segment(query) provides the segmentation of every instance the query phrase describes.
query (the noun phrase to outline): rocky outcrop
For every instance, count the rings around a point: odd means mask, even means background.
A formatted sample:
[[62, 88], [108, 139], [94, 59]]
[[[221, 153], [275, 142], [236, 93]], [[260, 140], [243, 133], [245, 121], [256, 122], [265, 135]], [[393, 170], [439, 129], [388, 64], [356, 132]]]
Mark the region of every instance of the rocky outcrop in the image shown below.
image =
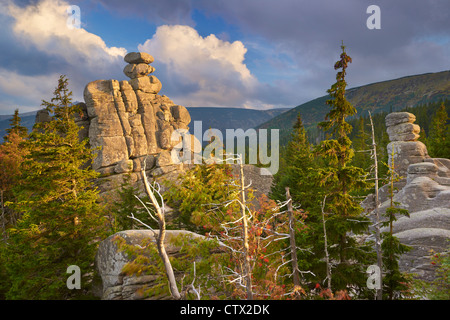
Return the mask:
[[394, 225], [394, 235], [403, 243], [411, 247], [411, 250], [401, 256], [399, 263], [401, 270], [414, 274], [418, 278], [428, 281], [432, 281], [435, 277], [435, 268], [431, 263], [431, 259], [434, 253], [440, 253], [445, 252], [448, 248], [448, 239], [450, 239], [450, 209], [439, 207], [411, 213], [409, 217], [402, 217], [397, 220]]
[[[438, 176], [439, 168], [432, 162], [423, 162], [410, 165], [408, 168], [407, 176], [405, 185], [394, 197], [394, 201], [400, 203], [399, 207], [406, 209], [411, 213], [436, 208], [450, 208], [450, 176]], [[383, 212], [389, 205], [389, 200], [387, 200], [381, 204], [380, 208]]]
[[[400, 207], [408, 210], [410, 217], [400, 217], [393, 225], [393, 233], [403, 243], [411, 247], [409, 252], [402, 255], [399, 262], [401, 270], [411, 273], [424, 280], [432, 280], [435, 275], [430, 259], [433, 253], [446, 252], [449, 246], [448, 239], [450, 239], [450, 159], [430, 158], [425, 145], [417, 140], [419, 138], [420, 126], [413, 124], [416, 118], [413, 114], [405, 112], [390, 113], [386, 118], [386, 125], [391, 142], [387, 147], [390, 155], [394, 148], [394, 157], [390, 156], [389, 163], [394, 159], [395, 170], [403, 178], [395, 183], [396, 191], [393, 199]], [[383, 186], [379, 191], [380, 211], [384, 212], [390, 205], [388, 186]], [[369, 211], [374, 209], [374, 195], [369, 195], [362, 204]], [[388, 230], [383, 228], [382, 232]]]
[[[120, 250], [116, 240], [118, 237], [123, 239], [127, 245], [136, 246], [140, 246], [143, 241], [147, 240], [155, 241], [159, 231], [143, 230], [128, 230], [119, 232], [111, 236], [100, 243], [95, 260], [96, 271], [100, 279], [98, 282], [98, 287], [94, 290], [101, 299], [108, 300], [130, 300], [153, 299], [163, 300], [170, 299], [170, 295], [163, 294], [159, 296], [147, 297], [144, 293], [145, 290], [150, 288], [158, 283], [157, 280], [160, 280], [160, 276], [151, 274], [127, 276], [123, 271], [124, 266], [135, 258], [127, 255], [124, 250]], [[189, 231], [179, 230], [166, 230], [165, 245], [169, 257], [179, 256], [181, 247], [173, 245], [174, 238], [180, 236], [186, 236], [195, 239], [205, 239], [204, 237]], [[178, 281], [184, 275], [177, 272], [176, 276]]]
[[[93, 169], [101, 173], [105, 178], [99, 179], [99, 187], [101, 191], [107, 191], [118, 187], [123, 180], [123, 174], [130, 174], [132, 183], [140, 181], [141, 177], [140, 170], [145, 166], [149, 174], [155, 177], [173, 172], [180, 172], [184, 165], [172, 162], [170, 150], [181, 140], [172, 141], [172, 133], [176, 130], [187, 130], [191, 119], [188, 111], [184, 106], [178, 105], [164, 95], [157, 95], [163, 86], [158, 78], [150, 74], [156, 70], [150, 64], [154, 60], [151, 55], [141, 52], [130, 52], [123, 59], [128, 62], [123, 71], [131, 80], [98, 80], [91, 82], [85, 87], [84, 94], [87, 123], [87, 131], [91, 147], [98, 153], [92, 165]], [[183, 151], [188, 152], [195, 149], [188, 144]], [[190, 142], [195, 145], [196, 141], [192, 135]]]
[[[405, 186], [394, 196], [394, 201], [399, 203], [399, 207], [409, 210], [410, 217], [401, 217], [394, 224], [393, 233], [403, 243], [411, 247], [411, 251], [403, 255], [399, 262], [401, 269], [415, 274], [421, 279], [431, 281], [434, 277], [434, 269], [429, 260], [434, 253], [445, 252], [449, 248], [450, 230], [450, 177], [447, 172], [450, 166], [443, 171], [430, 159], [426, 159], [430, 161], [409, 165]], [[382, 212], [389, 206], [389, 199], [381, 205]], [[433, 161], [450, 164], [450, 161], [446, 161], [435, 159]]]
[[[102, 195], [112, 190], [119, 188], [124, 181], [125, 176], [129, 177], [128, 181], [142, 188], [142, 170], [144, 166], [148, 175], [158, 180], [165, 178], [173, 178], [190, 166], [191, 160], [197, 157], [195, 163], [201, 163], [202, 159], [198, 160], [201, 144], [194, 135], [189, 134], [190, 115], [185, 107], [176, 104], [165, 95], [159, 95], [162, 85], [158, 78], [150, 74], [154, 72], [155, 68], [149, 65], [155, 60], [150, 54], [142, 52], [130, 52], [123, 58], [127, 64], [123, 71], [130, 80], [98, 80], [88, 83], [84, 90], [84, 102], [77, 103], [79, 110], [75, 116], [75, 120], [80, 128], [79, 135], [81, 140], [89, 137], [89, 146], [97, 154], [91, 167], [102, 175], [96, 182]], [[52, 120], [47, 109], [37, 111], [35, 122], [44, 122]], [[180, 152], [173, 162], [172, 151], [175, 145]], [[176, 130], [177, 134], [173, 135]]]

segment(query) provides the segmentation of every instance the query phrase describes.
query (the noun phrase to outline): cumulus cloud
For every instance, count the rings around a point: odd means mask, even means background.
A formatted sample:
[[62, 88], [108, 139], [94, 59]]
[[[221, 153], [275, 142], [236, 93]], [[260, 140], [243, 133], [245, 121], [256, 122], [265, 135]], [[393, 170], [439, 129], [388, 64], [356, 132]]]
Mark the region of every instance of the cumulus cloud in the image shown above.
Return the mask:
[[9, 15], [15, 19], [13, 27], [13, 32], [23, 40], [34, 46], [42, 52], [62, 57], [67, 61], [71, 63], [86, 62], [91, 66], [101, 66], [112, 63], [122, 58], [126, 53], [125, 48], [108, 47], [102, 39], [98, 36], [89, 32], [82, 28], [70, 28], [68, 25], [68, 18], [67, 9], [71, 4], [62, 0], [43, 0], [33, 5], [22, 7], [18, 6], [12, 3], [8, 6]]
[[[1, 4], [0, 20], [3, 27], [0, 33], [0, 39], [5, 42], [5, 48], [0, 54], [3, 66], [0, 70], [0, 91], [3, 101], [0, 113], [11, 113], [15, 107], [22, 109], [39, 108], [41, 100], [50, 98], [56, 85], [60, 74], [65, 74], [69, 79], [69, 87], [73, 92], [73, 99], [79, 101], [83, 99], [83, 89], [88, 82], [101, 78], [112, 78], [122, 74], [123, 64], [123, 56], [127, 53], [124, 48], [108, 46], [99, 36], [89, 32], [82, 28], [69, 28], [67, 9], [71, 3], [61, 0], [43, 0], [20, 5], [12, 1]], [[4, 107], [6, 101], [16, 102], [16, 106]]]
[[[322, 77], [322, 87], [327, 88], [326, 83], [334, 81], [332, 65], [339, 56], [339, 46], [343, 40], [354, 62], [348, 72], [349, 85], [355, 86], [402, 76], [430, 72], [435, 72], [448, 69], [450, 14], [447, 0], [410, 1], [406, 0], [380, 0], [373, 2], [355, 0], [337, 1], [333, 0], [303, 1], [280, 0], [275, 2], [270, 0], [248, 1], [235, 0], [221, 1], [199, 0], [198, 5], [211, 15], [219, 15], [228, 22], [239, 26], [241, 32], [249, 36], [258, 36], [274, 46], [286, 52], [292, 59], [296, 67], [302, 71], [297, 78], [299, 84], [306, 85], [298, 88], [310, 88], [309, 84], [314, 83], [317, 76]], [[366, 21], [369, 16], [366, 11], [367, 7], [373, 3], [381, 8], [381, 30], [369, 30], [366, 26]], [[305, 95], [310, 91], [303, 89]], [[280, 69], [280, 73], [287, 71]]]
[[167, 93], [172, 98], [188, 106], [241, 106], [253, 97], [259, 84], [245, 64], [245, 55], [247, 50], [241, 41], [230, 42], [221, 40], [213, 34], [206, 37], [201, 37], [194, 28], [183, 25], [164, 25], [158, 27], [154, 36], [138, 46], [138, 50], [150, 53], [155, 57], [156, 75], [160, 78]]
[[[348, 71], [349, 87], [415, 74], [448, 70], [450, 50], [450, 13], [447, 0], [412, 1], [408, 0], [378, 0], [374, 3], [360, 0], [319, 0], [315, 1], [269, 0], [248, 1], [236, 0], [219, 1], [201, 0], [135, 0], [131, 1], [113, 0], [7, 0], [0, 3], [0, 40], [2, 47], [0, 58], [3, 67], [0, 71], [0, 96], [10, 98], [21, 89], [26, 92], [25, 86], [36, 86], [42, 83], [41, 87], [32, 88], [26, 102], [22, 96], [19, 100], [30, 105], [32, 100], [39, 104], [47, 82], [58, 72], [68, 75], [76, 99], [82, 99], [82, 90], [89, 81], [104, 78], [122, 79], [124, 48], [108, 46], [102, 38], [86, 30], [84, 25], [79, 29], [67, 29], [67, 6], [77, 4], [86, 12], [93, 12], [93, 16], [101, 12], [126, 21], [134, 36], [142, 36], [138, 49], [152, 54], [155, 58], [156, 75], [163, 84], [162, 94], [166, 94], [176, 102], [188, 106], [216, 106], [261, 108], [293, 106], [325, 94], [335, 79], [334, 62], [339, 58], [341, 39], [353, 61]], [[381, 7], [381, 30], [366, 29], [367, 9], [370, 3]], [[220, 21], [213, 35], [201, 36], [210, 22]], [[6, 76], [14, 78], [15, 87], [8, 83]], [[146, 34], [145, 25], [151, 33], [158, 24], [155, 34]], [[37, 76], [38, 82], [27, 76]], [[135, 22], [131, 28], [128, 24], [131, 20]]]

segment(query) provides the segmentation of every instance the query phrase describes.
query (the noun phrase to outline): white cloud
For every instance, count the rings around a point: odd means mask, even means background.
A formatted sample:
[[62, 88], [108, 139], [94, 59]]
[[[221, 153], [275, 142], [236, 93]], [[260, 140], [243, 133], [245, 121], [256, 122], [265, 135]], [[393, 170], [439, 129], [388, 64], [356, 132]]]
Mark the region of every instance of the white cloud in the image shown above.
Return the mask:
[[[24, 75], [20, 75], [14, 72], [0, 68], [0, 90], [6, 92], [10, 95], [22, 95], [39, 96], [44, 97], [56, 87], [59, 76], [58, 74], [44, 75], [37, 75], [30, 76]], [[23, 91], [25, 87], [27, 90]]]
[[[83, 90], [86, 84], [91, 81], [104, 78], [116, 78], [121, 75], [124, 64], [123, 57], [126, 53], [125, 48], [109, 47], [100, 37], [81, 28], [69, 28], [67, 22], [69, 16], [67, 10], [69, 3], [63, 0], [42, 0], [25, 6], [18, 6], [14, 2], [9, 1], [0, 5], [1, 13], [8, 25], [4, 27], [11, 30], [13, 37], [4, 37], [11, 45], [12, 50], [7, 53], [10, 63], [0, 68], [0, 93], [2, 100], [0, 107], [0, 113], [11, 113], [15, 107], [39, 109], [42, 99], [50, 99], [56, 86], [60, 74], [65, 74], [69, 80], [69, 88], [73, 93], [73, 101], [79, 101], [83, 99]], [[41, 65], [48, 67], [35, 69]], [[15, 101], [15, 106], [7, 106]], [[1, 47], [10, 45], [6, 43]]]
[[[152, 38], [139, 45], [138, 49], [154, 56], [156, 69], [155, 75], [161, 78], [164, 90], [166, 84], [167, 95], [188, 106], [242, 106], [255, 92], [258, 82], [247, 67], [244, 61], [247, 50], [241, 41], [230, 42], [219, 39], [213, 34], [206, 37], [200, 36], [196, 30], [189, 26], [177, 25], [170, 26], [164, 25], [157, 28]], [[158, 73], [158, 65], [163, 69], [164, 73]]]
[[4, 113], [12, 113], [11, 111], [19, 107], [21, 113], [22, 112], [36, 110], [40, 105], [42, 100], [50, 100], [55, 87], [56, 87], [59, 76], [59, 74], [39, 75], [27, 76], [29, 75], [20, 75], [12, 71], [0, 68], [0, 93], [2, 97], [1, 110], [4, 110]]
[[25, 7], [20, 7], [12, 3], [8, 4], [8, 12], [15, 20], [13, 27], [14, 34], [28, 43], [33, 45], [39, 50], [52, 55], [57, 55], [65, 58], [69, 63], [86, 62], [92, 66], [97, 65], [101, 66], [122, 59], [126, 52], [125, 48], [108, 47], [102, 39], [98, 36], [89, 32], [82, 28], [69, 28], [67, 22], [69, 17], [67, 10], [70, 4], [62, 0], [42, 0], [34, 5], [30, 5]]

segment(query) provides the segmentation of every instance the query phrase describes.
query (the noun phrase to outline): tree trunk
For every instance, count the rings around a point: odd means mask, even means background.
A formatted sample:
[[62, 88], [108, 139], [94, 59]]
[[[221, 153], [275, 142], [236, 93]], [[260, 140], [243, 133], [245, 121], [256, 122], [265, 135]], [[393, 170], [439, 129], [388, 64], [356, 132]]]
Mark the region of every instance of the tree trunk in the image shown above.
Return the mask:
[[372, 133], [372, 141], [374, 162], [375, 186], [375, 202], [376, 224], [376, 228], [375, 226], [376, 234], [375, 233], [376, 241], [377, 265], [379, 267], [380, 273], [380, 281], [379, 279], [380, 288], [376, 288], [376, 300], [382, 300], [382, 252], [381, 247], [380, 224], [380, 214], [378, 209], [380, 204], [379, 201], [379, 196], [378, 192], [379, 188], [378, 183], [378, 165], [376, 147], [373, 122], [370, 111], [369, 110], [369, 115]]
[[294, 227], [294, 220], [292, 204], [292, 199], [290, 195], [290, 192], [289, 187], [285, 187], [286, 193], [286, 197], [288, 201], [287, 208], [288, 206], [289, 222], [289, 230], [290, 240], [291, 254], [293, 274], [293, 280], [294, 286], [300, 286], [300, 278], [298, 268], [298, 263], [297, 258], [296, 247]]
[[252, 286], [251, 273], [251, 267], [249, 250], [248, 229], [248, 224], [246, 212], [245, 187], [244, 183], [243, 160], [241, 154], [240, 159], [240, 174], [241, 196], [241, 210], [243, 221], [242, 228], [243, 226], [243, 235], [244, 257], [244, 276], [246, 287], [247, 296], [247, 300], [252, 300], [253, 298]]
[[324, 237], [324, 246], [326, 262], [327, 283], [328, 289], [332, 290], [331, 289], [331, 268], [328, 251], [327, 237], [326, 233], [325, 216], [324, 210], [326, 198], [326, 196], [324, 197], [322, 208], [322, 218]]
[[157, 239], [157, 247], [159, 255], [163, 262], [168, 280], [169, 282], [169, 286], [172, 297], [176, 300], [180, 300], [181, 296], [178, 289], [175, 277], [171, 263], [165, 249], [164, 243], [166, 230], [164, 213], [161, 208], [154, 194], [150, 188], [150, 186], [146, 176], [145, 170], [142, 170], [142, 173], [146, 192], [155, 208], [158, 221], [159, 225], [159, 233]]

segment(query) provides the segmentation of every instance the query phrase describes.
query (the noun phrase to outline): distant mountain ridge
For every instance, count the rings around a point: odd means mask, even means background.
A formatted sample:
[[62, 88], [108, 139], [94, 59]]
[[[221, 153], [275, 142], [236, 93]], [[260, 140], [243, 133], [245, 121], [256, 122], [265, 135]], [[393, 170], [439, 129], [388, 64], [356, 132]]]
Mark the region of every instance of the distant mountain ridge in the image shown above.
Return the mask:
[[189, 111], [191, 118], [191, 122], [189, 126], [192, 130], [195, 121], [202, 121], [202, 127], [203, 131], [211, 128], [220, 130], [224, 135], [226, 129], [241, 129], [245, 130], [256, 127], [283, 113], [291, 109], [286, 108], [263, 110], [236, 108], [201, 107], [195, 108], [188, 108], [186, 109]]
[[[207, 107], [197, 107], [199, 108], [187, 107], [191, 117], [190, 130], [192, 134], [193, 132], [194, 121], [202, 121], [202, 128], [203, 132], [210, 128], [217, 129], [221, 131], [224, 135], [226, 129], [241, 129], [246, 130], [255, 127], [288, 110], [288, 108], [280, 109], [258, 110], [253, 109], [231, 108]], [[20, 115], [22, 121], [22, 125], [27, 127], [30, 132], [35, 122], [36, 111], [32, 112], [28, 112]], [[10, 124], [9, 119], [11, 119], [13, 115], [0, 115], [0, 137], [2, 137], [6, 134], [6, 130]]]
[[[397, 79], [379, 82], [349, 89], [347, 89], [346, 96], [349, 101], [358, 110], [358, 115], [365, 114], [370, 110], [372, 114], [384, 111], [397, 111], [409, 107], [413, 107], [418, 105], [450, 98], [450, 71], [444, 71], [435, 73], [429, 73], [418, 75], [408, 76]], [[300, 105], [284, 113], [279, 115], [260, 125], [256, 128], [276, 129], [280, 129], [280, 139], [285, 140], [291, 131], [296, 119], [297, 114], [300, 113], [305, 127], [315, 126], [319, 122], [324, 120], [329, 108], [326, 102], [331, 96], [325, 95]], [[330, 87], [333, 82], [331, 78]]]
[[[408, 76], [397, 79], [384, 81], [353, 88], [347, 89], [346, 98], [357, 108], [358, 116], [370, 110], [373, 114], [384, 111], [395, 111], [442, 99], [450, 99], [450, 70], [440, 72]], [[226, 129], [241, 129], [245, 130], [252, 128], [280, 129], [280, 138], [283, 142], [289, 135], [295, 122], [297, 114], [301, 114], [303, 122], [306, 127], [315, 126], [318, 122], [323, 121], [330, 107], [325, 104], [330, 95], [325, 95], [293, 108], [262, 110], [235, 108], [203, 107], [186, 107], [192, 117], [190, 126], [192, 134], [194, 121], [202, 121], [203, 132], [210, 128], [218, 129], [224, 134]], [[30, 130], [34, 124], [36, 112], [29, 112], [20, 115], [22, 119], [22, 124]], [[4, 135], [6, 130], [9, 126], [9, 120], [12, 116], [0, 115], [0, 136]]]
[[[21, 125], [27, 127], [30, 132], [35, 122], [36, 112], [37, 111], [33, 111], [31, 112], [27, 112], [19, 115], [21, 118]], [[10, 127], [10, 120], [12, 117], [12, 115], [0, 115], [0, 138], [2, 138], [6, 133], [6, 129]], [[2, 141], [2, 139], [0, 139], [0, 144]]]

